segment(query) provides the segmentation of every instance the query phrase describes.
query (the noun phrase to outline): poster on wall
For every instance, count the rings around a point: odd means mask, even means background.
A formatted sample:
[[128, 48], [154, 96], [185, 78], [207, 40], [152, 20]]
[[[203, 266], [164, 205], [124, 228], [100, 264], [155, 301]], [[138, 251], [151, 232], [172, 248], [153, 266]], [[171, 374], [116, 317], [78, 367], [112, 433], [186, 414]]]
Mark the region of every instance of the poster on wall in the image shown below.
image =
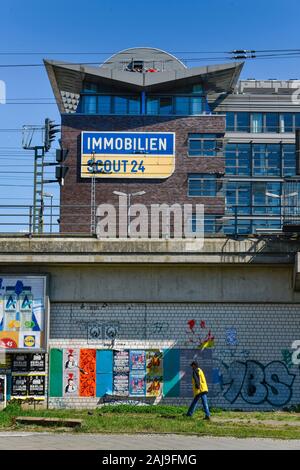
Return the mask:
[[40, 372], [45, 371], [45, 354], [41, 353], [33, 353], [28, 355], [28, 368], [29, 372]]
[[147, 376], [163, 376], [163, 355], [162, 351], [158, 350], [150, 350], [146, 352], [146, 370]]
[[64, 396], [78, 396], [79, 390], [79, 350], [70, 348], [63, 350], [63, 390]]
[[17, 353], [12, 355], [12, 372], [45, 372], [45, 353], [33, 353], [29, 354], [21, 353]]
[[79, 393], [81, 397], [94, 397], [96, 394], [96, 349], [80, 349], [80, 359], [78, 375], [79, 375]]
[[35, 375], [32, 375], [28, 376], [28, 383], [27, 381], [28, 387], [28, 396], [33, 397], [41, 397], [45, 396], [45, 375], [39, 374]]
[[142, 350], [130, 350], [129, 357], [129, 368], [130, 372], [129, 379], [129, 392], [130, 396], [145, 396], [146, 392], [146, 351]]
[[146, 352], [142, 350], [130, 350], [129, 362], [130, 372], [137, 371], [147, 372], [146, 371]]
[[28, 391], [28, 376], [26, 375], [14, 375], [16, 376], [12, 376], [11, 389], [11, 396], [14, 397], [26, 398], [28, 394], [27, 389]]
[[163, 385], [163, 377], [161, 376], [147, 376], [146, 383], [146, 396], [149, 397], [157, 397], [162, 395]]
[[0, 276], [0, 350], [25, 350], [32, 351], [46, 348], [46, 276]]
[[114, 351], [113, 362], [113, 392], [115, 395], [128, 396], [129, 392], [129, 351], [123, 350], [125, 351]]
[[145, 396], [146, 394], [146, 379], [144, 374], [142, 373], [131, 373], [129, 377], [129, 395], [132, 396]]
[[28, 370], [28, 358], [27, 354], [19, 353], [17, 354], [13, 354], [12, 359], [12, 371], [15, 372], [27, 372]]

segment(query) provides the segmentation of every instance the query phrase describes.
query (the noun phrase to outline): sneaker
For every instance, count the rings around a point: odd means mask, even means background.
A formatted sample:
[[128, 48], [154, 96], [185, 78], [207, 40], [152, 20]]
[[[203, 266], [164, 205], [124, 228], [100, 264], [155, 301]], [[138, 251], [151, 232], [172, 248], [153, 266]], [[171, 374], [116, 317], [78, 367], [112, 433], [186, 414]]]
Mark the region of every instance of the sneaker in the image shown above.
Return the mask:
[[210, 416], [206, 416], [205, 415], [204, 420], [206, 420], [210, 421], [211, 420]]

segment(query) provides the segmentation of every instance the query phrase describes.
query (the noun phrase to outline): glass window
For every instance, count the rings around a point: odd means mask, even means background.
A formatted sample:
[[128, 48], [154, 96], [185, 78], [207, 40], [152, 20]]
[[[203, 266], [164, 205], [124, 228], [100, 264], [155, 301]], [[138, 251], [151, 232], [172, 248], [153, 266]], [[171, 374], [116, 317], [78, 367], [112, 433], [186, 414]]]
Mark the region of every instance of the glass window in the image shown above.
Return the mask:
[[128, 114], [133, 115], [141, 114], [139, 113], [141, 112], [140, 105], [140, 98], [138, 97], [132, 97], [128, 98]]
[[295, 128], [300, 128], [300, 113], [295, 113]]
[[246, 112], [237, 112], [236, 115], [236, 130], [239, 132], [249, 132], [250, 122], [250, 114]]
[[107, 114], [111, 114], [111, 96], [105, 95], [101, 95], [97, 97], [98, 103], [98, 114], [103, 114], [103, 115]]
[[256, 133], [262, 133], [263, 131], [263, 114], [261, 113], [252, 113], [251, 118], [251, 132]]
[[248, 214], [250, 213], [250, 209], [251, 199], [250, 195], [251, 193], [251, 189], [250, 182], [228, 182], [226, 190], [226, 206], [229, 213]]
[[293, 144], [283, 144], [282, 146], [283, 158], [283, 176], [294, 176], [296, 173], [296, 160], [295, 145]]
[[281, 222], [280, 218], [275, 218], [277, 219], [254, 219], [253, 222], [253, 233], [260, 232], [262, 231], [258, 229], [265, 229], [263, 228], [270, 229], [280, 229], [281, 227]]
[[266, 113], [265, 116], [265, 132], [277, 132], [279, 131], [278, 126], [278, 120], [279, 116], [278, 113]]
[[152, 115], [156, 115], [158, 114], [159, 106], [159, 100], [158, 98], [150, 97], [147, 100], [147, 114]]
[[217, 134], [189, 134], [189, 147], [188, 152], [189, 156], [216, 156], [218, 148], [216, 137], [217, 139]]
[[87, 95], [82, 97], [82, 112], [85, 114], [96, 114], [97, 112], [97, 100], [96, 96], [87, 96]]
[[98, 91], [98, 87], [97, 84], [89, 82], [84, 82], [83, 88], [82, 92], [85, 93], [94, 93]]
[[127, 114], [127, 97], [115, 96], [113, 100], [114, 104], [113, 110], [114, 108], [114, 114], [120, 114], [122, 115]]
[[161, 97], [160, 100], [160, 106], [159, 113], [162, 115], [168, 115], [173, 114], [173, 102], [172, 97]]
[[280, 214], [281, 198], [281, 183], [275, 182], [254, 182], [252, 188], [253, 214], [262, 214], [275, 215]]
[[280, 176], [281, 172], [281, 165], [280, 144], [268, 144], [270, 145], [262, 144], [253, 144], [253, 176]]
[[232, 219], [225, 219], [224, 225], [224, 229], [223, 230], [225, 234], [230, 235], [234, 235], [238, 234], [245, 235], [251, 233], [251, 221], [248, 219], [234, 218], [230, 218]]
[[175, 100], [175, 113], [181, 115], [179, 114], [185, 115], [189, 115], [189, 97], [176, 97]]
[[293, 132], [293, 121], [294, 115], [291, 113], [284, 113], [280, 115], [280, 132]]
[[227, 112], [226, 115], [226, 130], [229, 131], [234, 131], [235, 129], [235, 113], [233, 112]]
[[217, 192], [216, 177], [215, 175], [205, 174], [196, 174], [192, 175], [189, 175], [188, 180], [188, 196], [208, 196], [212, 197], [216, 196]]
[[250, 176], [251, 147], [251, 144], [227, 144], [225, 151], [225, 162], [226, 174], [229, 175]]
[[203, 102], [204, 98], [202, 97], [192, 97], [190, 98], [191, 108], [191, 115], [197, 115], [202, 114], [203, 110]]

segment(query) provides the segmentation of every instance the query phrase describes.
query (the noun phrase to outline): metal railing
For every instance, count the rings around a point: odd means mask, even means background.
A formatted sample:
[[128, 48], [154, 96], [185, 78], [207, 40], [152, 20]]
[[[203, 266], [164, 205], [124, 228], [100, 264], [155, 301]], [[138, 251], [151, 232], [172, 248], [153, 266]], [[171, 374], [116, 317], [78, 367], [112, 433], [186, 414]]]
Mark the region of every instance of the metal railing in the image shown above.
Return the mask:
[[[288, 225], [291, 230], [297, 232], [300, 225], [300, 204], [289, 205], [285, 204], [280, 204], [276, 206], [224, 206], [222, 202], [217, 205], [207, 205], [204, 209], [204, 231], [205, 235], [213, 234], [229, 236], [276, 233], [282, 233]], [[37, 235], [41, 234], [53, 236], [74, 235], [90, 236], [96, 234], [95, 226], [91, 227], [91, 205], [44, 205], [43, 210], [40, 214], [39, 232], [34, 231], [33, 222], [33, 205], [0, 205], [0, 235], [11, 234]], [[124, 236], [124, 229], [128, 237], [132, 238], [129, 228], [129, 222], [134, 219], [136, 215], [130, 217], [127, 221], [119, 224], [116, 235], [118, 239], [118, 230], [122, 229], [122, 239]], [[174, 220], [171, 215], [168, 227], [171, 239], [174, 226]], [[117, 219], [119, 206], [115, 205]], [[96, 216], [96, 227], [100, 219]], [[160, 232], [161, 239], [166, 237]], [[191, 218], [191, 226], [194, 224]], [[152, 206], [148, 206], [149, 211]]]

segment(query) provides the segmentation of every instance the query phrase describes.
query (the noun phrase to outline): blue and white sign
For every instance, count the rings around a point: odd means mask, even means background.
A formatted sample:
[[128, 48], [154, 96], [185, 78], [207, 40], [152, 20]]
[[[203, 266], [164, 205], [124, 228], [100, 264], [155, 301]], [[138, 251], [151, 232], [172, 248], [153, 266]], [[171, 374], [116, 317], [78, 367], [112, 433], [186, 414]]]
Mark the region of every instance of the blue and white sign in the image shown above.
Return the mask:
[[170, 132], [165, 133], [159, 132], [142, 133], [136, 132], [132, 133], [128, 132], [82, 132], [81, 165], [81, 178], [97, 177], [124, 178], [167, 178], [174, 172], [175, 166], [175, 134]]

